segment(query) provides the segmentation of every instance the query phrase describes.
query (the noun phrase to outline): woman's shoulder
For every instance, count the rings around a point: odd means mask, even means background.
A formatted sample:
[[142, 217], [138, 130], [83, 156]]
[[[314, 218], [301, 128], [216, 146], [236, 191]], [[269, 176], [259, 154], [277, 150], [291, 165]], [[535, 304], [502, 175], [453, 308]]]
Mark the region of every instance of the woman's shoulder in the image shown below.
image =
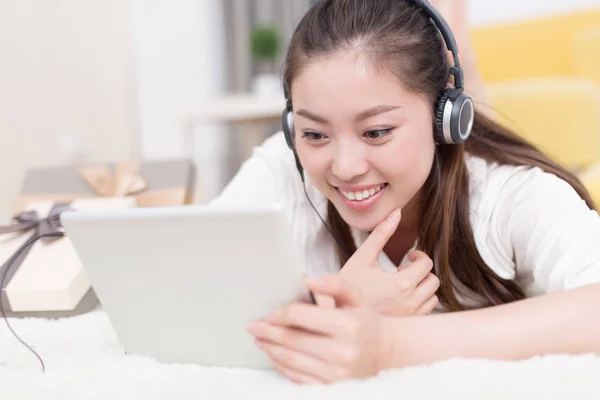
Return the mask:
[[269, 136], [260, 144], [253, 148], [252, 157], [261, 157], [273, 167], [279, 169], [284, 169], [288, 172], [297, 174], [292, 151], [287, 145], [284, 135], [282, 131], [279, 131]]
[[244, 204], [255, 203], [276, 202], [283, 206], [287, 217], [290, 221], [293, 233], [306, 260], [308, 273], [312, 275], [336, 270], [334, 243], [325, 229], [320, 217], [326, 218], [327, 212], [327, 199], [312, 185], [308, 176], [302, 181], [300, 174], [297, 169], [293, 153], [287, 145], [283, 132], [277, 132], [266, 139], [253, 149], [251, 157], [245, 161], [240, 170], [222, 193], [220, 202], [240, 202]]
[[478, 228], [485, 229], [489, 223], [493, 212], [497, 210], [497, 206], [505, 186], [513, 177], [518, 175], [524, 168], [518, 166], [506, 165], [501, 165], [476, 156], [467, 155], [466, 160], [466, 166], [469, 174], [470, 206], [471, 222], [473, 226], [474, 232], [477, 236]]
[[249, 204], [271, 202], [293, 202], [299, 194], [301, 186], [301, 179], [296, 169], [292, 152], [287, 146], [283, 134], [279, 132], [267, 138], [261, 143], [253, 148], [250, 156], [243, 162], [235, 175], [227, 184], [216, 199], [211, 203], [234, 203]]
[[[556, 215], [556, 210], [567, 208], [574, 212], [584, 214], [589, 211], [580, 197], [570, 184], [553, 174], [536, 167], [499, 164], [477, 157], [469, 156], [467, 162], [470, 178], [470, 215], [475, 243], [486, 264], [503, 279], [515, 279], [516, 273], [514, 236], [522, 231], [533, 229], [539, 221], [546, 221]], [[523, 214], [528, 216], [523, 221], [518, 220]], [[517, 230], [516, 234], [510, 230]]]
[[[282, 177], [275, 183], [284, 188], [288, 195], [286, 202], [294, 202], [295, 206], [304, 209], [312, 203], [320, 209], [326, 205], [326, 199], [316, 188], [311, 182], [309, 177], [305, 176], [303, 181], [296, 165], [293, 151], [288, 147], [283, 132], [279, 131], [269, 137], [260, 145], [255, 148], [253, 152], [253, 157], [259, 157]], [[307, 197], [307, 193], [310, 200], [310, 202]]]
[[506, 212], [510, 212], [512, 205], [519, 203], [527, 199], [535, 200], [540, 198], [540, 195], [549, 194], [576, 197], [581, 200], [571, 185], [554, 174], [547, 172], [538, 167], [518, 165], [501, 164], [489, 161], [479, 157], [468, 155], [466, 161], [470, 179], [470, 194], [472, 211], [479, 210], [479, 214], [482, 213], [486, 214], [504, 208]]

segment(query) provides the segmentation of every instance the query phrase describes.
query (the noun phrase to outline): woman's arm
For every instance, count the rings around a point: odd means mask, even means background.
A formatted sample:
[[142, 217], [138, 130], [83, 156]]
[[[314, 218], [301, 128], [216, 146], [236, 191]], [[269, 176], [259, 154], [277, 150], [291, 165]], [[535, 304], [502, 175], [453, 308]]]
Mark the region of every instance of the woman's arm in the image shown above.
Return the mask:
[[323, 281], [308, 283], [314, 293], [331, 296], [338, 308], [328, 309], [295, 303], [276, 311], [267, 321], [252, 325], [249, 329], [280, 371], [298, 382], [326, 382], [374, 375], [382, 369], [434, 362], [455, 357], [513, 360], [529, 358], [534, 355], [557, 354], [600, 353], [600, 225], [600, 215], [588, 208], [569, 184], [538, 169], [511, 171], [510, 177], [502, 182], [502, 191], [494, 196], [486, 242], [497, 252], [505, 253], [502, 261], [507, 268], [501, 274], [516, 273], [513, 278], [532, 283], [544, 295], [509, 304], [477, 310], [426, 316], [390, 317], [380, 315], [365, 302], [363, 292], [339, 275], [326, 276]]
[[388, 331], [393, 333], [389, 345], [392, 350], [388, 353], [384, 348], [381, 356], [385, 359], [387, 352], [391, 357], [383, 364], [389, 368], [434, 362], [453, 357], [510, 360], [526, 359], [535, 355], [560, 353], [567, 354], [595, 353], [600, 354], [600, 283], [549, 295], [528, 299], [506, 305], [471, 311], [433, 315], [426, 317], [388, 318], [386, 323]]
[[383, 316], [364, 304], [362, 292], [336, 274], [308, 283], [313, 292], [333, 297], [338, 307], [333, 309], [297, 303], [278, 309], [264, 321], [256, 321], [247, 328], [255, 338], [257, 345], [268, 354], [274, 365], [285, 376], [298, 383], [320, 383], [373, 376], [382, 370], [431, 363], [452, 358], [471, 358], [505, 360], [517, 360], [530, 358], [535, 355], [596, 353], [600, 356], [600, 284], [594, 284], [562, 292], [485, 309], [427, 316], [393, 317]]
[[503, 190], [496, 198], [487, 240], [494, 246], [496, 252], [505, 252], [505, 262], [514, 261], [515, 278], [531, 283], [533, 290], [543, 295], [514, 303], [479, 310], [430, 316], [430, 318], [397, 320], [393, 329], [397, 336], [393, 341], [402, 350], [407, 363], [421, 363], [455, 356], [506, 359], [520, 359], [539, 354], [562, 353], [600, 352], [600, 218], [597, 212], [590, 209], [569, 184], [553, 175], [534, 168], [516, 173], [503, 184]]

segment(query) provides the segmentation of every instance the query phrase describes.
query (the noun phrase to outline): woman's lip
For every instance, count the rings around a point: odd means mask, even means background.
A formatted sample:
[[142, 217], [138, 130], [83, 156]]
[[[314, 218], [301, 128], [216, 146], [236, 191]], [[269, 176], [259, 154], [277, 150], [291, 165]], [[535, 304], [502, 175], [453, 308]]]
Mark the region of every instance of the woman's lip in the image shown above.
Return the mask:
[[387, 191], [389, 187], [388, 183], [383, 185], [385, 186], [372, 196], [364, 200], [350, 200], [343, 195], [340, 188], [336, 188], [336, 191], [346, 206], [351, 209], [357, 211], [365, 211], [371, 208], [377, 204], [383, 196], [386, 191]]

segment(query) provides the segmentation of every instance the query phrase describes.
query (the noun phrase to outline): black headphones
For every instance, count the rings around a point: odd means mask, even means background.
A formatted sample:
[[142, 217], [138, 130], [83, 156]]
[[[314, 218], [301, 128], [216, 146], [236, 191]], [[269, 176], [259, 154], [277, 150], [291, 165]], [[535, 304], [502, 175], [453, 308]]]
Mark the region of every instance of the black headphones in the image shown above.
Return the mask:
[[[438, 11], [426, 0], [408, 0], [420, 7], [430, 18], [441, 33], [448, 49], [453, 54], [454, 65], [450, 69], [450, 74], [454, 76], [454, 87], [445, 89], [437, 101], [435, 113], [436, 129], [434, 135], [436, 143], [444, 145], [458, 144], [462, 143], [470, 136], [474, 120], [474, 105], [472, 99], [464, 93], [464, 74], [458, 56], [458, 48], [453, 34], [447, 23]], [[295, 152], [295, 140], [293, 108], [288, 89], [284, 88], [286, 103], [282, 116], [282, 128], [288, 147]], [[296, 155], [296, 161], [298, 168], [302, 171], [299, 161]]]

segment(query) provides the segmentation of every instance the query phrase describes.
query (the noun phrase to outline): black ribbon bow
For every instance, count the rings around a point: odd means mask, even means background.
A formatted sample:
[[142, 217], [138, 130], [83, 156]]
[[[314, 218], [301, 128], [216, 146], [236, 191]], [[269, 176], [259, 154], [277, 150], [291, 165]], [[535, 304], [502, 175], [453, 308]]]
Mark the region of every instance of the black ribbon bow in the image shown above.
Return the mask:
[[45, 242], [49, 242], [64, 237], [65, 233], [60, 220], [61, 213], [72, 209], [68, 203], [55, 203], [45, 218], [41, 218], [36, 211], [26, 211], [19, 214], [13, 218], [13, 223], [6, 226], [0, 226], [0, 235], [9, 233], [20, 232], [25, 232], [35, 229], [35, 233], [0, 267], [0, 312], [8, 327], [15, 337], [36, 356], [42, 365], [42, 371], [46, 370], [44, 364], [40, 356], [14, 332], [6, 317], [6, 314], [3, 306], [4, 296], [4, 289], [8, 284], [23, 261], [35, 243], [39, 240]]
[[48, 214], [45, 218], [40, 217], [36, 211], [26, 211], [19, 214], [13, 218], [13, 224], [6, 226], [0, 226], [0, 235], [15, 232], [26, 232], [35, 229], [35, 233], [0, 267], [2, 278], [0, 281], [0, 290], [3, 290], [8, 284], [36, 241], [41, 239], [44, 242], [48, 242], [64, 236], [64, 230], [60, 221], [60, 215], [64, 212], [71, 209], [68, 203], [58, 203], [53, 206]]

